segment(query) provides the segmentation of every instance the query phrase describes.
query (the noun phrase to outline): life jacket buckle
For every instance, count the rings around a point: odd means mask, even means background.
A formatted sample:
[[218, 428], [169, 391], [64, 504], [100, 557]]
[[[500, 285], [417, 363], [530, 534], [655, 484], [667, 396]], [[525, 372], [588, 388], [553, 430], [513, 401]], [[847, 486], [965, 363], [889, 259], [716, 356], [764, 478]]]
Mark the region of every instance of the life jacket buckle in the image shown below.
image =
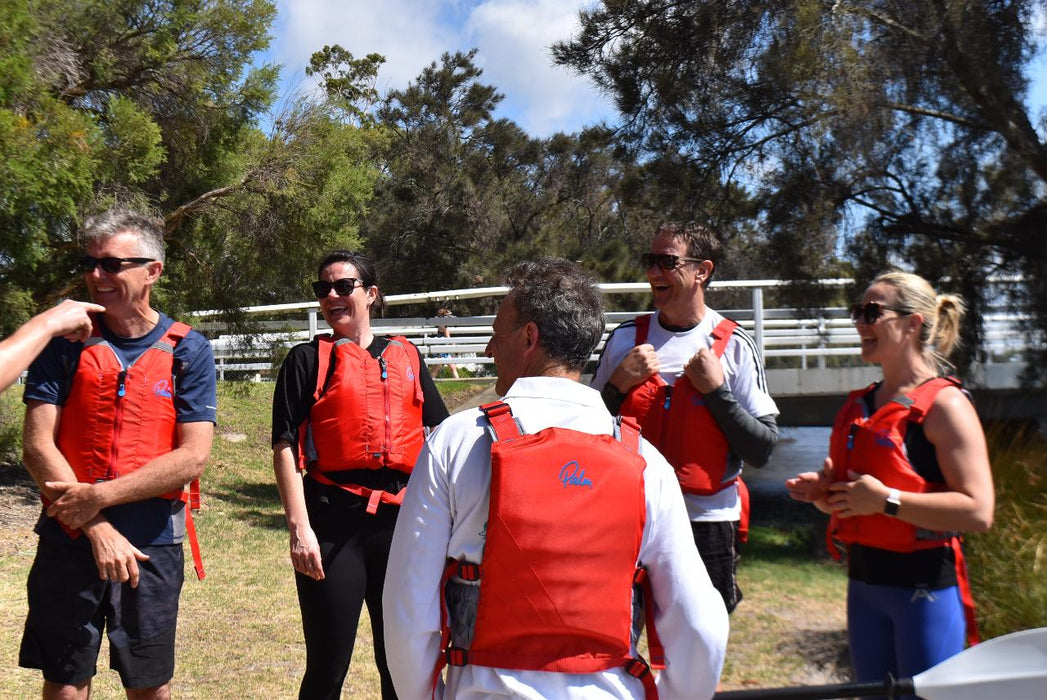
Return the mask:
[[626, 664], [625, 669], [628, 674], [638, 679], [642, 679], [651, 672], [648, 664], [641, 659], [633, 658]]
[[459, 667], [464, 666], [468, 664], [468, 650], [457, 647], [449, 646], [446, 650], [445, 656], [448, 665]]

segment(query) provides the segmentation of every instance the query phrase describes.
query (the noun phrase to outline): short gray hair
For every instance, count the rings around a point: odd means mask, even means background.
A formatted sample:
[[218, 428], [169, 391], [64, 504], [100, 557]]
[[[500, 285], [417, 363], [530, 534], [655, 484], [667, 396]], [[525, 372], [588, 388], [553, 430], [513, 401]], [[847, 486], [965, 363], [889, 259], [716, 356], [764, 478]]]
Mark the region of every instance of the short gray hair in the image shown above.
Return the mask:
[[549, 358], [561, 364], [568, 369], [580, 371], [585, 368], [604, 331], [603, 303], [602, 296], [593, 278], [576, 263], [558, 258], [544, 258], [539, 260], [519, 263], [510, 268], [505, 275], [506, 282], [510, 287], [509, 296], [515, 305], [520, 323], [535, 322], [539, 332], [539, 341]]
[[82, 233], [85, 242], [92, 241], [102, 242], [114, 236], [128, 232], [134, 234], [138, 240], [138, 255], [163, 262], [165, 258], [164, 231], [164, 224], [161, 219], [129, 210], [113, 209], [89, 217], [85, 220]]

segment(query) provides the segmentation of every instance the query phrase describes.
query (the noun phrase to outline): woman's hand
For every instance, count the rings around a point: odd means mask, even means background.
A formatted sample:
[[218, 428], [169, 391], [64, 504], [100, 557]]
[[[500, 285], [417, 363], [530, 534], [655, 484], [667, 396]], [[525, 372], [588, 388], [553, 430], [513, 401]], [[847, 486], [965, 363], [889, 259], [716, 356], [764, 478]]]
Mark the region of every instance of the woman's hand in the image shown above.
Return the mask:
[[785, 483], [790, 497], [799, 501], [811, 503], [824, 512], [830, 512], [826, 500], [831, 482], [832, 464], [831, 459], [827, 457], [823, 464], [823, 470], [816, 472], [804, 472], [791, 479], [787, 479]]
[[298, 528], [292, 529], [290, 539], [290, 554], [294, 569], [299, 572], [316, 580], [323, 580], [325, 576], [322, 563], [320, 548], [316, 537], [311, 527], [305, 526]]
[[830, 484], [827, 502], [832, 512], [839, 517], [843, 518], [861, 515], [883, 514], [886, 499], [889, 494], [889, 489], [877, 478], [868, 474], [861, 474], [851, 471], [847, 471], [849, 481], [838, 482]]

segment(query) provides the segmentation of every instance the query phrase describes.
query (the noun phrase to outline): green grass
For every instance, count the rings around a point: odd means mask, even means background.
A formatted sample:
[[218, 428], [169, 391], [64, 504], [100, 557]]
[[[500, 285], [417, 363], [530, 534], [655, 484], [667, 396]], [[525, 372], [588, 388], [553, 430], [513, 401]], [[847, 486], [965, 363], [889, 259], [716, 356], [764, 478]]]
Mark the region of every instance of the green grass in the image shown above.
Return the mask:
[[[272, 475], [269, 439], [272, 384], [226, 383], [220, 385], [219, 423], [212, 457], [203, 481], [204, 503], [197, 520], [208, 577], [199, 583], [188, 564], [181, 608], [174, 695], [187, 698], [295, 697], [304, 665], [304, 649], [284, 521]], [[730, 619], [732, 628], [723, 680], [727, 688], [833, 682], [846, 670], [844, 626], [845, 576], [842, 566], [813, 554], [811, 529], [799, 526], [788, 530], [754, 527], [738, 574], [745, 598]], [[971, 538], [971, 570], [986, 637], [1047, 624], [1047, 585], [1043, 571], [1047, 561], [1047, 482], [1043, 469], [1044, 441], [1026, 432], [1016, 437], [994, 437], [993, 460], [998, 490], [996, 527], [989, 534]], [[25, 581], [36, 543], [30, 531], [32, 510], [8, 489], [0, 497], [0, 601], [0, 698], [37, 697], [41, 679], [36, 671], [17, 668], [17, 653], [25, 612]], [[369, 624], [364, 613], [343, 698], [379, 698]], [[109, 671], [104, 643], [93, 698], [124, 698], [116, 673]], [[450, 406], [458, 405], [488, 385], [471, 382], [439, 382], [439, 388]], [[20, 423], [20, 389], [0, 393], [0, 414], [8, 425]], [[17, 506], [29, 519], [17, 524], [8, 523], [7, 516]], [[6, 484], [14, 466], [0, 466]]]

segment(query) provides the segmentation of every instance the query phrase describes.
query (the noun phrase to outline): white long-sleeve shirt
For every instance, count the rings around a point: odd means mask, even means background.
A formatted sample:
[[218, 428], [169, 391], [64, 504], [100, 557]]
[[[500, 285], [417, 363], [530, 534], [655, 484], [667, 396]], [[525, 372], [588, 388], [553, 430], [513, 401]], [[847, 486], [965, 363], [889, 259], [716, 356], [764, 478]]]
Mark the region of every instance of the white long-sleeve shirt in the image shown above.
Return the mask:
[[[489, 500], [491, 439], [485, 432], [487, 421], [480, 410], [453, 415], [430, 435], [410, 479], [393, 538], [384, 591], [385, 638], [388, 661], [398, 696], [405, 700], [429, 698], [440, 641], [440, 581], [447, 558], [482, 561]], [[644, 478], [647, 514], [639, 558], [648, 568], [655, 606], [655, 624], [665, 649], [666, 668], [657, 679], [660, 698], [710, 698], [714, 692], [723, 665], [729, 622], [721, 597], [713, 587], [695, 547], [681, 492], [672, 468], [650, 444], [642, 440], [641, 453], [647, 462]], [[589, 675], [501, 669], [469, 665], [449, 668], [442, 698], [510, 697], [527, 698], [644, 698], [643, 684], [619, 668]], [[562, 378], [528, 377], [517, 380], [504, 398], [527, 434], [555, 426], [596, 434], [611, 434], [613, 421], [596, 390]]]

